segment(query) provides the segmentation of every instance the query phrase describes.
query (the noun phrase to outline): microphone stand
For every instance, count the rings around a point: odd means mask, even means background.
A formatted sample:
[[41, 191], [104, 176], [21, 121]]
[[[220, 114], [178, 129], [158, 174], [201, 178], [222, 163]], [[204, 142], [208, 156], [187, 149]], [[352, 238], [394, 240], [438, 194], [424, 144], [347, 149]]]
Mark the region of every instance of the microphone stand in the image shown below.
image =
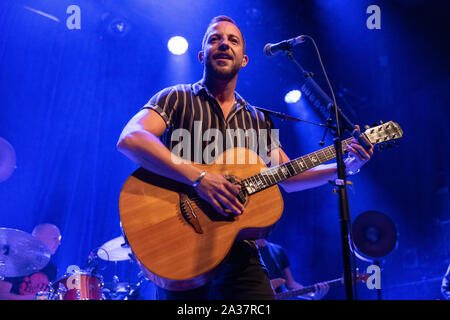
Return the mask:
[[343, 255], [344, 277], [344, 282], [347, 300], [352, 300], [356, 299], [356, 285], [354, 289], [352, 285], [353, 282], [350, 243], [351, 243], [351, 223], [346, 179], [345, 164], [343, 160], [342, 139], [340, 120], [342, 120], [344, 130], [349, 130], [353, 136], [357, 135], [359, 139], [358, 131], [354, 130], [354, 126], [336, 105], [324, 92], [312, 78], [313, 73], [305, 71], [298, 61], [293, 56], [292, 52], [288, 51], [286, 55], [292, 61], [299, 67], [305, 80], [304, 86], [318, 99], [328, 102], [327, 107], [330, 113], [334, 111], [336, 118], [336, 127], [330, 126], [332, 121], [328, 120], [327, 130], [329, 126], [335, 133], [334, 144], [336, 153], [336, 157], [338, 178], [333, 182], [329, 182], [337, 187], [339, 198], [340, 225], [341, 231], [341, 238]]
[[263, 108], [256, 106], [253, 107], [256, 109], [262, 111], [262, 112], [275, 117], [279, 118], [283, 120], [290, 120], [299, 122], [303, 122], [318, 126], [323, 127], [327, 130], [329, 129], [327, 128], [332, 128], [334, 131], [335, 127], [330, 124], [324, 125], [326, 124], [317, 123], [309, 121], [299, 118], [289, 115], [284, 114], [279, 112]]

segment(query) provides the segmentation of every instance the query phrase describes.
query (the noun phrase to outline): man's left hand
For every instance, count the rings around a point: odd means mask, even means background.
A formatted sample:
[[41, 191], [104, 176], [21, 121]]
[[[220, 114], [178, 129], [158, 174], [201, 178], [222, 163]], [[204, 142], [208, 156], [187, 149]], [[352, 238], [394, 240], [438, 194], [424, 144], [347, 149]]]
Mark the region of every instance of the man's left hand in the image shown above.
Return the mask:
[[[351, 172], [356, 173], [366, 162], [370, 160], [370, 159], [373, 154], [373, 145], [369, 150], [365, 150], [363, 146], [361, 146], [357, 140], [353, 139], [350, 144], [346, 147], [349, 153], [348, 157], [345, 161], [347, 172]], [[355, 125], [356, 129], [360, 131], [359, 125]]]
[[318, 283], [315, 285], [316, 291], [311, 295], [312, 299], [316, 300], [320, 300], [321, 299], [327, 294], [329, 290], [329, 286], [327, 283], [323, 282], [324, 283]]

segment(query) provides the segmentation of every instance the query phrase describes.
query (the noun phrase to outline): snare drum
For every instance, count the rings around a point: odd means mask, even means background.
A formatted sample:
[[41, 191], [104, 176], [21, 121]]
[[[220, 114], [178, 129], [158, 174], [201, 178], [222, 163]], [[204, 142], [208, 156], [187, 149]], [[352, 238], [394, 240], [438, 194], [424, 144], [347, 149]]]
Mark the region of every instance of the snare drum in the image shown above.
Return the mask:
[[81, 270], [78, 270], [73, 272], [64, 274], [59, 280], [55, 281], [52, 285], [54, 292], [64, 300], [102, 300], [102, 282], [100, 278], [94, 275], [89, 272]]

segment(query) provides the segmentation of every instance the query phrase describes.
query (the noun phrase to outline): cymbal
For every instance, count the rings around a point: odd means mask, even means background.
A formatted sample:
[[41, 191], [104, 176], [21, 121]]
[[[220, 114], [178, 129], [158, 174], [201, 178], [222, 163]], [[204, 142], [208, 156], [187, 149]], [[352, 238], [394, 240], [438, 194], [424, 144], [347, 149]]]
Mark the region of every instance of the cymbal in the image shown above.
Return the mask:
[[16, 167], [16, 154], [14, 149], [8, 141], [0, 137], [0, 182], [6, 181], [12, 174]]
[[0, 228], [0, 276], [5, 277], [16, 277], [28, 275], [40, 270], [46, 266], [50, 259], [51, 255], [45, 244], [31, 234], [19, 230], [6, 228]]
[[125, 240], [123, 236], [118, 237], [113, 239], [109, 241], [104, 244], [98, 249], [97, 254], [102, 260], [111, 261], [121, 261], [130, 260], [132, 253], [131, 249]]

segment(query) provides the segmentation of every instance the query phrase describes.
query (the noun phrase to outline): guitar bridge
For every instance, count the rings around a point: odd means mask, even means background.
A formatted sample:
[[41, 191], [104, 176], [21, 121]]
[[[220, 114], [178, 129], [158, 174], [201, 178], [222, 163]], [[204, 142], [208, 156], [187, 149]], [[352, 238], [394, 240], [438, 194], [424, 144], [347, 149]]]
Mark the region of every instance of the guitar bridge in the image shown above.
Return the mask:
[[194, 209], [191, 204], [191, 201], [187, 195], [183, 193], [179, 193], [180, 199], [180, 204], [181, 212], [185, 220], [192, 226], [196, 233], [203, 234], [203, 230], [202, 229], [197, 215], [196, 214]]

